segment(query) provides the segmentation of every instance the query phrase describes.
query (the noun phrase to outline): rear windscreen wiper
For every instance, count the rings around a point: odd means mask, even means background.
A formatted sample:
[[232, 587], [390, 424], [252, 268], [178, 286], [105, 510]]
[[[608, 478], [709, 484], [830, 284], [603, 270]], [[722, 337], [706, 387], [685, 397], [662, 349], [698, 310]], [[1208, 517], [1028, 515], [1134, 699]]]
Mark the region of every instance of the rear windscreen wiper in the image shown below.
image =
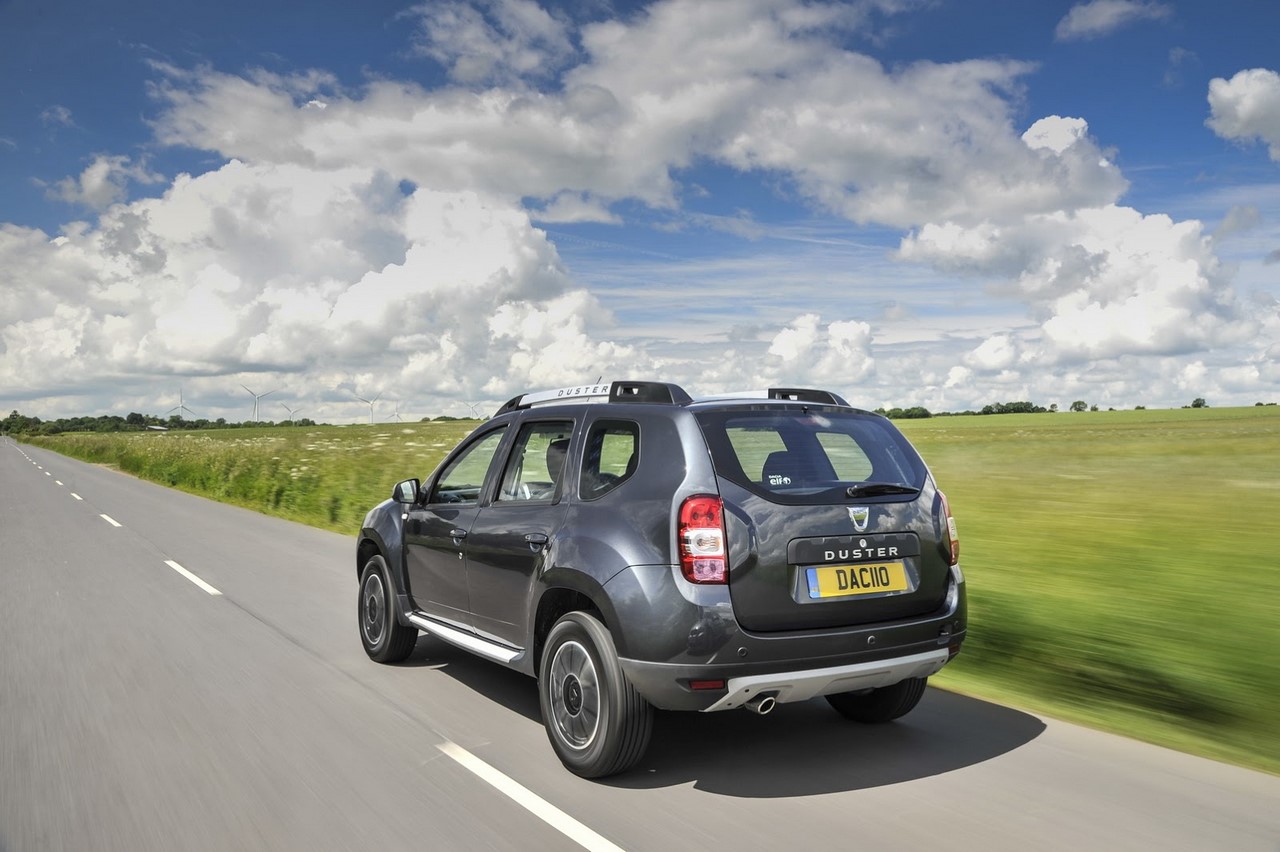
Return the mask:
[[846, 493], [847, 497], [854, 497], [899, 494], [918, 494], [920, 489], [895, 483], [877, 482], [866, 482], [846, 487]]

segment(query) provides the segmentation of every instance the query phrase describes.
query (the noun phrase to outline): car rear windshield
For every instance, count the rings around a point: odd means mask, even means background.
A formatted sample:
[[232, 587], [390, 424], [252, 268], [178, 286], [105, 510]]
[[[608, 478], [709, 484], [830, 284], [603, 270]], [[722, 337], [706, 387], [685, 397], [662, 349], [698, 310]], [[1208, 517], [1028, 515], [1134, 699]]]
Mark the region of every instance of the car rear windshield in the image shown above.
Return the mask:
[[787, 503], [823, 503], [860, 495], [859, 488], [878, 499], [911, 499], [913, 489], [921, 489], [927, 471], [917, 453], [890, 422], [876, 415], [798, 407], [794, 409], [764, 408], [700, 412], [698, 416], [718, 474], [772, 500]]

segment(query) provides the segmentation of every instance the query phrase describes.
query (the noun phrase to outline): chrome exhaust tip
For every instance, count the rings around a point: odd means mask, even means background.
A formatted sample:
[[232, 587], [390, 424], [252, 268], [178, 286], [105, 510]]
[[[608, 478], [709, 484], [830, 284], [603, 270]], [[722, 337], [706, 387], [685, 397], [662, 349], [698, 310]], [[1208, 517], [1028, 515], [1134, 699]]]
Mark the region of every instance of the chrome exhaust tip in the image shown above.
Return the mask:
[[766, 715], [772, 711], [776, 705], [776, 699], [774, 693], [761, 693], [747, 701], [743, 706], [752, 712], [759, 715]]

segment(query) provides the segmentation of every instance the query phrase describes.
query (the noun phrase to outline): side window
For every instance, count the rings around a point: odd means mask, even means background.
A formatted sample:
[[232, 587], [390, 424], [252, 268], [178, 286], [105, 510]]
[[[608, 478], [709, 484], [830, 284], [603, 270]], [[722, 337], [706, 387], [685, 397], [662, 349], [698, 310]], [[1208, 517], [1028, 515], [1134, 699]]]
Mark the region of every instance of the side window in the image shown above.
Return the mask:
[[474, 503], [478, 502], [489, 467], [505, 433], [505, 426], [491, 432], [478, 440], [452, 461], [436, 482], [429, 503]]
[[786, 451], [786, 447], [779, 433], [771, 424], [759, 426], [729, 426], [725, 431], [734, 452], [746, 477], [755, 482], [761, 482], [764, 477], [763, 472], [766, 462], [773, 454]]
[[867, 481], [871, 478], [873, 466], [870, 460], [851, 434], [843, 432], [817, 432], [816, 437], [823, 449], [838, 479], [851, 482]]
[[502, 502], [523, 501], [550, 502], [557, 495], [563, 477], [573, 426], [571, 421], [526, 423], [521, 429], [503, 475], [497, 499]]
[[639, 425], [630, 421], [599, 421], [592, 426], [585, 443], [579, 491], [580, 497], [585, 500], [595, 500], [617, 487], [634, 474], [639, 458]]

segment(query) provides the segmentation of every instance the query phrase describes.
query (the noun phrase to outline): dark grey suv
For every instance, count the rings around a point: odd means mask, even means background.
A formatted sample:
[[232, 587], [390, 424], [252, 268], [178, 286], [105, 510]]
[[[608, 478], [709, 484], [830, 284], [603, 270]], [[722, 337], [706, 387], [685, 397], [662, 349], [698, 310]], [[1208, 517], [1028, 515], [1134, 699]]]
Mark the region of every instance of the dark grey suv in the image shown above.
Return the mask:
[[958, 652], [966, 631], [965, 590], [954, 521], [924, 462], [891, 422], [823, 390], [773, 389], [759, 396], [693, 400], [676, 385], [653, 382], [616, 382], [517, 396], [463, 441], [426, 480], [399, 482], [391, 499], [369, 511], [357, 540], [359, 633], [370, 658], [390, 664], [409, 656], [420, 631], [537, 678], [542, 714], [551, 744], [568, 769], [588, 778], [624, 771], [641, 759], [650, 737], [653, 708], [707, 712], [742, 708], [765, 714], [776, 704], [823, 696], [842, 715], [864, 723], [888, 722], [914, 708], [927, 680]]

